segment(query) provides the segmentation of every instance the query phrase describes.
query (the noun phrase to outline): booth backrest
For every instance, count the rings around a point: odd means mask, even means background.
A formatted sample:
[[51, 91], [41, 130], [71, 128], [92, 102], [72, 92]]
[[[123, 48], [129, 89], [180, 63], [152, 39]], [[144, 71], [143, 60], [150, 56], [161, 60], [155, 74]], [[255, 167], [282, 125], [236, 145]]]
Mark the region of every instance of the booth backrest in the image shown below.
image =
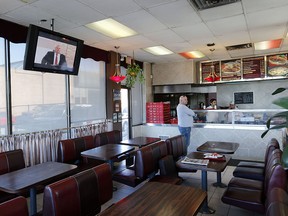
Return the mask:
[[264, 159], [265, 167], [267, 164], [268, 160], [270, 157], [270, 156], [275, 149], [279, 149], [279, 144], [277, 140], [273, 138], [272, 138], [270, 142], [269, 142], [267, 147], [266, 150]]
[[267, 191], [271, 180], [272, 175], [275, 171], [274, 170], [276, 166], [281, 164], [281, 160], [282, 152], [280, 149], [273, 150], [273, 151], [268, 159], [267, 165], [265, 166], [265, 170], [264, 187], [264, 191], [265, 193], [269, 192]]
[[264, 192], [266, 195], [267, 196], [269, 191], [270, 191], [274, 188], [282, 188], [283, 190], [287, 190], [287, 179], [286, 172], [283, 167], [279, 164], [277, 164], [277, 165], [273, 167], [273, 172], [267, 183], [267, 185]]
[[112, 198], [113, 188], [112, 177], [111, 170], [109, 165], [105, 163], [88, 170], [79, 173], [49, 185], [45, 187], [43, 199], [43, 216], [61, 216], [72, 215], [77, 216], [90, 215], [94, 215], [98, 214], [101, 210], [101, 205], [108, 201], [108, 200]]
[[280, 188], [273, 188], [272, 190], [268, 192], [268, 196], [267, 197], [265, 206], [266, 208], [266, 216], [287, 216], [288, 214], [288, 196], [287, 191], [284, 190]]
[[121, 132], [118, 130], [114, 130], [112, 131], [100, 133], [95, 135], [94, 140], [95, 146], [100, 146], [108, 144], [116, 144], [120, 143], [120, 142], [122, 138]]
[[82, 161], [81, 152], [92, 148], [96, 147], [93, 141], [93, 136], [86, 136], [84, 137], [77, 138], [62, 140], [60, 140], [58, 144], [58, 154], [57, 161], [59, 162], [73, 164], [77, 165], [82, 163]]
[[18, 150], [14, 150], [3, 152], [0, 153], [0, 175], [10, 172], [20, 169], [25, 168], [25, 162], [22, 149], [16, 149]]
[[159, 163], [158, 163], [160, 159], [168, 155], [167, 146], [165, 142], [166, 141], [159, 141], [161, 142], [154, 143], [148, 146], [150, 146], [151, 147], [153, 155], [155, 166], [157, 170], [159, 167]]
[[[26, 167], [24, 158], [23, 151], [22, 149], [16, 149], [18, 150], [14, 150], [3, 152], [0, 153], [0, 175], [14, 171], [21, 169]], [[16, 197], [17, 196], [16, 194], [12, 194], [0, 191], [0, 203], [1, 203]], [[20, 195], [22, 195], [26, 196], [26, 194], [24, 193]]]
[[149, 146], [145, 146], [138, 150], [137, 149], [135, 160], [135, 175], [141, 179], [145, 179], [150, 175], [156, 174], [158, 171], [158, 167], [155, 165], [159, 162], [158, 161], [156, 162], [154, 157], [153, 156], [153, 151], [151, 147]]
[[178, 160], [181, 157], [187, 155], [187, 148], [185, 144], [185, 137], [182, 135], [179, 135], [166, 139], [166, 141], [165, 141], [167, 146], [168, 154], [172, 155], [174, 159], [174, 160]]
[[23, 196], [19, 196], [15, 198], [7, 201], [0, 204], [0, 215], [3, 216], [26, 216], [30, 215], [28, 213], [27, 201], [26, 198], [22, 197]]

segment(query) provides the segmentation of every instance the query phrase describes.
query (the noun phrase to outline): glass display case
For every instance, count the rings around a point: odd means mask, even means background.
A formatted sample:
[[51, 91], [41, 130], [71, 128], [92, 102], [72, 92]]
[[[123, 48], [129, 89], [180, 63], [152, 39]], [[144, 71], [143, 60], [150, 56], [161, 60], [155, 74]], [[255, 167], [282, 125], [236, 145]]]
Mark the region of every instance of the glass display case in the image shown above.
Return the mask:
[[[246, 109], [231, 109], [223, 110], [219, 109], [221, 110], [192, 110], [198, 115], [194, 118], [194, 122], [196, 126], [199, 122], [199, 125], [204, 124], [213, 124], [244, 125], [261, 125], [265, 126], [268, 119], [277, 113], [284, 111], [286, 110], [282, 109]], [[284, 121], [285, 119], [278, 118], [274, 118], [271, 122], [272, 126], [274, 124], [278, 124]]]

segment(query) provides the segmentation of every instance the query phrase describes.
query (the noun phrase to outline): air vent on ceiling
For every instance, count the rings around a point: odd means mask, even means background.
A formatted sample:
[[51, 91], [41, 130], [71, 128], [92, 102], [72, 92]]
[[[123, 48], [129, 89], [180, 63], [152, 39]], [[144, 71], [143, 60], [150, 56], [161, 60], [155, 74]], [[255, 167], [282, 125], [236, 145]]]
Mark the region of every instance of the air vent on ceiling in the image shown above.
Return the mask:
[[211, 8], [225, 5], [237, 2], [239, 2], [242, 0], [188, 0], [188, 2], [192, 4], [197, 10], [202, 10]]
[[225, 47], [227, 51], [229, 51], [243, 49], [251, 48], [252, 47], [252, 43], [247, 43], [245, 44], [241, 44], [237, 45], [227, 46]]

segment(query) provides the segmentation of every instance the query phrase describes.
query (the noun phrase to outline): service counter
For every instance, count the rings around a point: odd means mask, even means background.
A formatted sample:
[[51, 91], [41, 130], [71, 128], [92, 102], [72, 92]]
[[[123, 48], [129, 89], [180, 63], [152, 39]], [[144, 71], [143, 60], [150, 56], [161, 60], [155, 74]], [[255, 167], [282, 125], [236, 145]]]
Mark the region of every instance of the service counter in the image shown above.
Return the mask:
[[[279, 112], [283, 111], [282, 109], [264, 110], [266, 109], [248, 110], [240, 110], [204, 110], [194, 111], [197, 113], [192, 130], [190, 144], [188, 152], [195, 151], [197, 147], [208, 141], [212, 141], [235, 142], [239, 143], [239, 148], [232, 156], [234, 159], [247, 160], [263, 161], [267, 145], [271, 138], [275, 138], [279, 141], [281, 148], [286, 141], [286, 132], [282, 129], [269, 131], [264, 138], [261, 138], [262, 133], [266, 130], [266, 122], [270, 117]], [[180, 135], [177, 124], [156, 124], [148, 123], [146, 124], [138, 125], [132, 127], [132, 133], [134, 137], [139, 136], [159, 137], [163, 139], [178, 135]], [[277, 118], [275, 121], [280, 122], [283, 120]]]

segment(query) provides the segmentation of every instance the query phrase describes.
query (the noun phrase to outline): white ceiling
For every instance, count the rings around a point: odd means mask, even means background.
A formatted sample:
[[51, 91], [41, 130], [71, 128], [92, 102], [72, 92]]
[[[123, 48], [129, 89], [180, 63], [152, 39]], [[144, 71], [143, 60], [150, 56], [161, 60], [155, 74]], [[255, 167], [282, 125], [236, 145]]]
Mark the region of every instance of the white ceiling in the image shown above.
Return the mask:
[[[185, 59], [177, 53], [195, 50], [201, 51], [208, 56], [198, 60], [225, 59], [282, 52], [288, 52], [288, 38], [286, 38], [288, 23], [288, 0], [244, 0], [240, 2], [201, 11], [196, 11], [187, 0], [0, 0], [0, 18], [24, 25], [34, 24], [50, 29], [50, 22], [54, 17], [54, 30], [84, 40], [85, 44], [105, 50], [115, 50], [113, 46], [120, 46], [119, 52], [130, 56], [134, 53], [135, 59], [145, 62], [158, 63], [166, 62], [185, 61]], [[138, 32], [136, 36], [118, 39], [112, 39], [91, 30], [84, 26], [85, 24], [111, 17]], [[225, 46], [247, 43], [251, 43], [281, 38], [285, 39], [280, 48], [262, 52], [256, 51], [252, 48], [227, 52]], [[170, 55], [162, 56], [155, 56], [145, 52], [140, 48], [161, 45], [176, 53]], [[212, 55], [206, 43], [215, 43], [215, 50]], [[48, 21], [40, 23], [41, 18]]]

